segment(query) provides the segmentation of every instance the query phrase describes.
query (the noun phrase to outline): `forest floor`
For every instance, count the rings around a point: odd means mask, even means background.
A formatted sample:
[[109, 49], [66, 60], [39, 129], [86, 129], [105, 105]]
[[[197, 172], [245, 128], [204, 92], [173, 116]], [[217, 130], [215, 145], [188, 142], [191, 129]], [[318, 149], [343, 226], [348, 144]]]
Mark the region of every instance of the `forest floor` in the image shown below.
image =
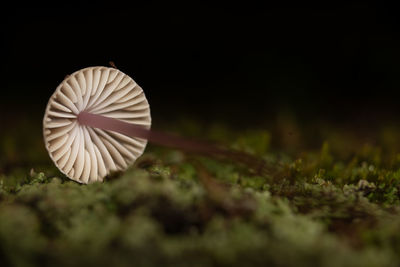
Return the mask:
[[267, 172], [261, 174], [250, 166], [227, 160], [220, 160], [149, 145], [141, 158], [125, 172], [113, 174], [103, 182], [86, 185], [79, 184], [63, 176], [49, 159], [42, 140], [40, 124], [33, 126], [30, 120], [22, 120], [0, 132], [0, 266], [7, 266], [267, 266], [400, 266], [400, 128], [385, 124], [373, 129], [357, 129], [325, 124], [300, 124], [289, 117], [272, 126], [238, 130], [219, 123], [209, 125], [197, 124], [192, 121], [174, 122], [168, 130], [190, 137], [200, 137], [253, 155], [266, 162]]

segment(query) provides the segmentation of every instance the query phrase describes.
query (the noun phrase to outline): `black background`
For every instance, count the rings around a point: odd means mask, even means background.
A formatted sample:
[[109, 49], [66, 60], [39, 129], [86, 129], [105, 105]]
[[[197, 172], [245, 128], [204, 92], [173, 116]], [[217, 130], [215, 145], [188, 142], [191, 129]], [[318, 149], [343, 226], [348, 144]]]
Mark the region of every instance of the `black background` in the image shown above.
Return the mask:
[[138, 4], [124, 5], [110, 1], [105, 3], [70, 3], [59, 6], [47, 6], [18, 4], [2, 10], [1, 26], [2, 76], [0, 109], [3, 116], [22, 112], [42, 114], [49, 97], [66, 75], [86, 66], [107, 65], [109, 61], [114, 61], [117, 67], [135, 79], [143, 88], [150, 103], [155, 121], [162, 121], [181, 116], [196, 117], [206, 119], [218, 118], [233, 121], [246, 121], [250, 116], [260, 121], [270, 119], [282, 112], [291, 112], [301, 119], [320, 119], [329, 121], [378, 120], [382, 118], [396, 119], [400, 112], [398, 107], [400, 82], [400, 24], [397, 9], [386, 2], [355, 2], [343, 4], [332, 2], [321, 5], [289, 3], [265, 6], [246, 4], [205, 5], [198, 1], [187, 4]]

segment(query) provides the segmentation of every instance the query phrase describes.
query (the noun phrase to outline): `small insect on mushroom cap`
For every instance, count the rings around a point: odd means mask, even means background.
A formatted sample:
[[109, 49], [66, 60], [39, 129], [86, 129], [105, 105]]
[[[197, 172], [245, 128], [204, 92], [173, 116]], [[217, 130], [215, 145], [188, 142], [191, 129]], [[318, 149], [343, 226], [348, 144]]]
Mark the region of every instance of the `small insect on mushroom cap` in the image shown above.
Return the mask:
[[136, 160], [143, 152], [147, 143], [146, 139], [131, 137], [115, 132], [82, 125], [78, 122], [78, 115], [83, 111], [101, 115], [141, 126], [149, 129], [151, 125], [150, 107], [142, 89], [132, 78], [115, 68], [101, 67], [90, 67], [78, 71], [66, 77], [57, 88], [47, 105], [43, 121], [44, 142], [51, 158], [60, 171], [73, 180], [85, 184], [97, 181], [102, 181], [110, 172], [124, 170]]

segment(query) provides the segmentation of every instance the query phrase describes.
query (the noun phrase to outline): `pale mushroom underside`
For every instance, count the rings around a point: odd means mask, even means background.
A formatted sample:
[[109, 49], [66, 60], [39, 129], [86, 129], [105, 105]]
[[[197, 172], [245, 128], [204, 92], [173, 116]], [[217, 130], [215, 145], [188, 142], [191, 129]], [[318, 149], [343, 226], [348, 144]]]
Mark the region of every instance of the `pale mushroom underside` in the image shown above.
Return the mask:
[[147, 143], [146, 139], [128, 137], [119, 133], [93, 128], [78, 123], [77, 117], [80, 112], [84, 111], [109, 117], [150, 128], [151, 120], [149, 105], [142, 89], [133, 79], [117, 69], [104, 67], [90, 67], [78, 71], [67, 77], [57, 88], [48, 103], [43, 122], [45, 145], [51, 158], [55, 163], [59, 170], [71, 179], [81, 183], [88, 183], [98, 181], [103, 181], [104, 177], [113, 171], [124, 170], [136, 160], [143, 152]]

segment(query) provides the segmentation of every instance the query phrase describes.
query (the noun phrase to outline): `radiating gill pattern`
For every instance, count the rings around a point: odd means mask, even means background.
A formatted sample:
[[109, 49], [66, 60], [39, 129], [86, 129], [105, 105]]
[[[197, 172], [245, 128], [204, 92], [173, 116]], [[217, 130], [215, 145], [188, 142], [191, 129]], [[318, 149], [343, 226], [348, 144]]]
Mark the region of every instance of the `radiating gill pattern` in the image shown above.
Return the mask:
[[45, 144], [50, 156], [60, 171], [71, 179], [81, 183], [90, 183], [96, 181], [102, 181], [105, 176], [113, 171], [124, 170], [138, 158], [144, 151], [147, 141], [140, 138], [132, 138], [115, 132], [88, 127], [78, 123], [77, 117], [80, 112], [84, 111], [109, 117], [150, 128], [151, 123], [150, 108], [143, 91], [132, 78], [117, 69], [104, 67], [90, 67], [78, 71], [67, 77], [57, 88], [48, 103], [43, 122]]

